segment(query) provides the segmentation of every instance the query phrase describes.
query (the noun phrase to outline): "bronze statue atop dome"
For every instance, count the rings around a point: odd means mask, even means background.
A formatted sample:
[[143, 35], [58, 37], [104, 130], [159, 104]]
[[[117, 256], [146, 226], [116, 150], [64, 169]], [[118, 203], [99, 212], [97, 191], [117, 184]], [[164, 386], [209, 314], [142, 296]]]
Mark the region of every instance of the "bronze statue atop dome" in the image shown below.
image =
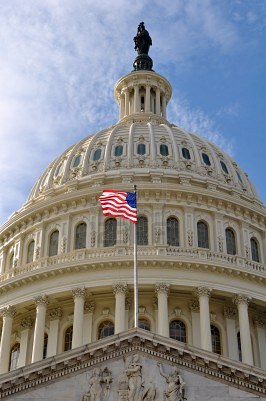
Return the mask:
[[138, 53], [138, 55], [135, 60], [133, 64], [134, 69], [135, 71], [140, 70], [148, 70], [152, 71], [153, 62], [151, 58], [150, 58], [148, 54], [150, 46], [152, 45], [152, 40], [150, 36], [148, 31], [145, 28], [144, 22], [140, 22], [138, 29], [137, 34], [134, 38], [135, 45], [135, 49]]
[[137, 34], [134, 38], [135, 45], [135, 49], [138, 53], [139, 55], [141, 54], [145, 54], [147, 55], [149, 51], [149, 48], [152, 44], [152, 40], [150, 36], [148, 31], [145, 28], [144, 22], [141, 22], [138, 27], [138, 31]]

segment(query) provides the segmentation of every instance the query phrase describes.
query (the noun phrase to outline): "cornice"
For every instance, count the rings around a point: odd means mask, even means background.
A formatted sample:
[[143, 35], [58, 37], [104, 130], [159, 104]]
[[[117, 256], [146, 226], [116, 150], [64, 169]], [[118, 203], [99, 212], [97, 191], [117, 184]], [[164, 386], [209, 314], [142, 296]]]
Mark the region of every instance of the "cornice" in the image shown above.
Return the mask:
[[127, 331], [72, 350], [24, 367], [0, 376], [0, 398], [3, 399], [14, 394], [22, 394], [29, 389], [47, 386], [48, 382], [59, 380], [70, 375], [82, 373], [118, 358], [123, 358], [125, 354], [130, 356], [137, 352], [143, 357], [153, 359], [157, 362], [172, 364], [188, 371], [253, 394], [265, 396], [266, 392], [266, 372], [258, 368], [234, 361], [194, 347], [182, 344], [176, 341], [138, 329], [132, 329]]

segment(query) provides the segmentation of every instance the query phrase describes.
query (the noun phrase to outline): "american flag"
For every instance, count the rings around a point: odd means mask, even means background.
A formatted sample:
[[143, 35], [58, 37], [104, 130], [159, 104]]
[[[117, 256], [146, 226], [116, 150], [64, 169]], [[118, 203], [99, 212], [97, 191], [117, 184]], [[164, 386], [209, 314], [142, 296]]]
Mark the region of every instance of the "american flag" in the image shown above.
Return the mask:
[[124, 192], [119, 191], [115, 190], [104, 190], [102, 194], [99, 198], [99, 202], [100, 202], [102, 206], [103, 214], [106, 216], [115, 217], [113, 218], [120, 217], [129, 220], [134, 223], [137, 223], [137, 212], [136, 197], [136, 193]]

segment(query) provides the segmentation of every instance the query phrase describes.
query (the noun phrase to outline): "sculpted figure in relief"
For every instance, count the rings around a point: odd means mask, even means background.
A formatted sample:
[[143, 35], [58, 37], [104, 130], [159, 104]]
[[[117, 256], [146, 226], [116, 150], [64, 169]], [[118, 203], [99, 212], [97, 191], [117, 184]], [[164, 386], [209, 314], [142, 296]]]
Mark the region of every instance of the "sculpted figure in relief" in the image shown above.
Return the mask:
[[185, 383], [183, 380], [176, 367], [174, 369], [172, 373], [168, 374], [164, 373], [162, 367], [160, 363], [158, 363], [158, 365], [161, 376], [165, 378], [168, 385], [167, 389], [164, 392], [164, 400], [167, 401], [182, 401], [187, 399], [184, 396], [184, 391]]
[[106, 367], [102, 372], [99, 368], [95, 368], [93, 371], [91, 376], [88, 382], [89, 386], [88, 392], [82, 397], [82, 401], [106, 401], [109, 399], [110, 391], [112, 380], [111, 372]]
[[142, 385], [142, 366], [139, 361], [139, 354], [134, 354], [131, 361], [125, 372], [128, 378], [128, 386], [129, 390], [128, 395], [128, 401], [141, 401]]

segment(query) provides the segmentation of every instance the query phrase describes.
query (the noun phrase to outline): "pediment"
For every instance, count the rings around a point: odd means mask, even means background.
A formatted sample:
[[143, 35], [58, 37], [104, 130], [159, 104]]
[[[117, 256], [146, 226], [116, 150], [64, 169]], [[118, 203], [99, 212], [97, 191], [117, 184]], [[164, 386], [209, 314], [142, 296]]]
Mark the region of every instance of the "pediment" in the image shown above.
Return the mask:
[[184, 399], [191, 401], [208, 400], [212, 401], [245, 400], [265, 400], [266, 388], [266, 374], [263, 370], [233, 361], [219, 356], [140, 329], [133, 329], [55, 356], [0, 376], [0, 398], [9, 400], [68, 401], [131, 401], [180, 401]]

